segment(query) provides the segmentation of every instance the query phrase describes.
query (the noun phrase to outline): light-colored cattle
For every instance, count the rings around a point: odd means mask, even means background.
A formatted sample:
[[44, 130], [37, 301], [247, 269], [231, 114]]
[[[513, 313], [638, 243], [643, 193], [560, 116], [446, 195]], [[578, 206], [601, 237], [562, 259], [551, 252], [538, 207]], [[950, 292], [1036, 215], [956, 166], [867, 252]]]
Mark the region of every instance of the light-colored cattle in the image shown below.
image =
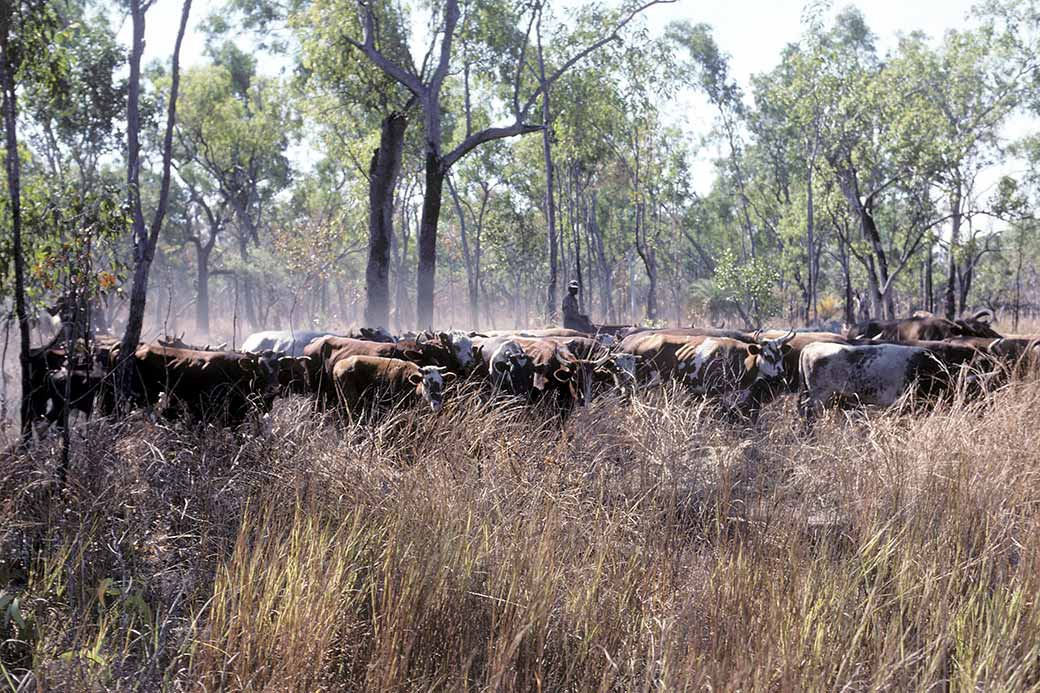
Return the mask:
[[303, 356], [305, 347], [315, 339], [326, 336], [339, 336], [334, 333], [321, 331], [262, 331], [251, 334], [243, 341], [241, 349], [246, 352], [257, 353], [268, 351], [279, 352], [289, 356], [296, 357]]
[[897, 403], [912, 386], [924, 393], [933, 393], [952, 382], [951, 365], [946, 364], [931, 350], [925, 347], [894, 344], [852, 345], [816, 342], [808, 345], [802, 350], [800, 362], [801, 383], [800, 408], [808, 421], [827, 407], [871, 406], [890, 407]]

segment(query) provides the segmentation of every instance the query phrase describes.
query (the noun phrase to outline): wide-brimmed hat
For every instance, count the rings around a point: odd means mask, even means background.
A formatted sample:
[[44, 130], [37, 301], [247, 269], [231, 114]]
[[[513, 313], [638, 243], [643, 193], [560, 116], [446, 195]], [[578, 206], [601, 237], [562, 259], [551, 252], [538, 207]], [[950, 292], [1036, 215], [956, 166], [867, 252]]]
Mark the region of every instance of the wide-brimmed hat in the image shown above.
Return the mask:
[[579, 287], [579, 283], [577, 280], [574, 280], [570, 281], [568, 287], [574, 289], [578, 289]]

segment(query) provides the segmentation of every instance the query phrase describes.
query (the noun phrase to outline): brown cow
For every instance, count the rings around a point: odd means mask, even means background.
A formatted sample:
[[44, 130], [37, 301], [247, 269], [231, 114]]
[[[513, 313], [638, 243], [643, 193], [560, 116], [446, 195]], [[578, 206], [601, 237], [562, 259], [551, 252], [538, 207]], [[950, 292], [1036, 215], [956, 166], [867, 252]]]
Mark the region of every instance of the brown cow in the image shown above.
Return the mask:
[[141, 344], [134, 353], [134, 373], [130, 397], [137, 405], [152, 406], [159, 402], [162, 393], [166, 393], [171, 404], [165, 413], [171, 417], [184, 412], [196, 420], [212, 419], [230, 426], [240, 424], [254, 411], [268, 413], [278, 392], [279, 361], [286, 358], [272, 352], [264, 354], [178, 349], [156, 344]]
[[979, 311], [969, 318], [950, 320], [920, 311], [908, 319], [878, 321], [874, 320], [858, 323], [850, 328], [845, 335], [850, 339], [870, 339], [876, 341], [906, 343], [914, 341], [939, 341], [957, 337], [966, 337], [999, 338], [1003, 336], [992, 329], [987, 318], [992, 314], [988, 311]]
[[418, 366], [414, 363], [400, 359], [354, 355], [340, 360], [333, 367], [332, 376], [340, 405], [347, 417], [360, 415], [365, 408], [379, 408], [386, 405], [406, 404], [419, 399], [427, 402], [433, 411], [439, 411], [443, 404], [444, 387], [455, 379], [455, 373], [444, 372], [445, 368], [434, 366]]
[[309, 343], [304, 350], [310, 390], [317, 398], [318, 407], [332, 406], [335, 396], [332, 375], [336, 363], [351, 356], [369, 356], [410, 361], [424, 365], [447, 366], [451, 359], [450, 352], [444, 348], [440, 348], [434, 343], [426, 343], [421, 346], [414, 341], [401, 341], [388, 343], [333, 336], [325, 336], [316, 339]]
[[682, 362], [677, 357], [678, 351], [686, 347], [698, 345], [710, 337], [699, 335], [672, 334], [663, 332], [647, 331], [630, 335], [623, 340], [619, 346], [620, 351], [636, 356], [638, 360], [636, 367], [636, 378], [639, 383], [645, 385], [668, 381], [673, 378], [682, 381], [685, 377], [686, 362]]

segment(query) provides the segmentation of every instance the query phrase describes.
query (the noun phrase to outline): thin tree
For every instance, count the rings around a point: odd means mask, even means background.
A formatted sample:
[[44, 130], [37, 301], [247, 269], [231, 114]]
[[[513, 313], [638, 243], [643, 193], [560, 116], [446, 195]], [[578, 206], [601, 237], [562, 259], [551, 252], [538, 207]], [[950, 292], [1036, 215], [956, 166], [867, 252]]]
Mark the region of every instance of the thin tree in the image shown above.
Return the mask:
[[[135, 351], [140, 340], [146, 303], [149, 274], [166, 211], [170, 187], [174, 124], [176, 120], [176, 104], [180, 80], [179, 57], [190, 11], [192, 0], [184, 0], [179, 28], [172, 57], [171, 82], [162, 152], [162, 170], [158, 202], [150, 228], [145, 225], [140, 193], [140, 102], [141, 62], [144, 46], [145, 16], [153, 1], [130, 0], [132, 24], [132, 39], [127, 113], [128, 163], [128, 201], [131, 214], [134, 270], [127, 322], [121, 345], [121, 354], [128, 355]], [[130, 359], [124, 357], [117, 376], [117, 393], [122, 400], [128, 395], [131, 381]]]

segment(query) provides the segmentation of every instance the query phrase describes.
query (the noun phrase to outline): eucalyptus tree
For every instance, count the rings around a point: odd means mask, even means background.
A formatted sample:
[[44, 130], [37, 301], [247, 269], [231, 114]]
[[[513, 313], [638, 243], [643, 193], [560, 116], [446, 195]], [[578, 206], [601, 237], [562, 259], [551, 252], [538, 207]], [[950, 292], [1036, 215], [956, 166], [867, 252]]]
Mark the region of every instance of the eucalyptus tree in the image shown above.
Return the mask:
[[50, 85], [32, 81], [25, 84], [25, 120], [27, 139], [45, 167], [48, 175], [59, 187], [74, 183], [84, 190], [100, 184], [102, 162], [120, 149], [120, 122], [126, 108], [127, 80], [119, 74], [126, 60], [125, 50], [119, 45], [107, 14], [82, 0], [52, 4], [58, 37], [51, 46], [59, 46], [63, 69]]
[[286, 152], [299, 125], [284, 86], [278, 79], [261, 77], [256, 74], [255, 61], [231, 43], [225, 43], [215, 52], [216, 64], [191, 68], [184, 74], [178, 121], [175, 130], [175, 165], [179, 176], [191, 195], [192, 203], [201, 209], [208, 229], [205, 239], [196, 232], [190, 235], [197, 252], [197, 326], [205, 335], [209, 330], [208, 289], [210, 256], [219, 236], [228, 229], [237, 230], [236, 238], [239, 254], [238, 279], [243, 287], [247, 319], [254, 325], [258, 323], [248, 249], [250, 243], [259, 244], [259, 231], [269, 214], [275, 199], [291, 182], [291, 169]]
[[672, 0], [651, 0], [645, 4], [628, 7], [611, 16], [604, 31], [568, 56], [553, 70], [532, 80], [528, 76], [531, 28], [542, 10], [539, 3], [532, 8], [509, 3], [497, 3], [492, 7], [499, 17], [508, 18], [503, 24], [510, 27], [511, 40], [502, 43], [501, 74], [509, 76], [507, 106], [512, 123], [471, 129], [472, 120], [461, 114], [466, 126], [458, 141], [449, 150], [445, 146], [445, 113], [442, 102], [442, 92], [453, 65], [453, 47], [460, 25], [488, 15], [478, 3], [460, 5], [459, 0], [445, 0], [439, 14], [429, 24], [434, 38], [420, 67], [412, 60], [397, 62], [382, 48], [374, 3], [365, 3], [358, 6], [362, 35], [357, 37], [343, 36], [347, 42], [415, 96], [422, 112], [424, 140], [425, 178], [424, 202], [419, 232], [419, 263], [417, 281], [417, 320], [420, 326], [430, 326], [433, 316], [433, 298], [436, 264], [436, 242], [444, 180], [453, 165], [475, 148], [489, 141], [537, 132], [545, 125], [530, 121], [530, 114], [542, 95], [565, 73], [578, 62], [604, 45], [619, 38], [620, 33], [637, 15], [650, 6]]
[[706, 24], [691, 25], [687, 20], [672, 22], [666, 29], [666, 38], [676, 47], [685, 51], [688, 58], [680, 64], [679, 74], [687, 75], [691, 86], [702, 91], [717, 112], [717, 125], [730, 153], [727, 161], [740, 205], [740, 219], [747, 242], [746, 251], [752, 258], [758, 255], [757, 236], [752, 220], [747, 188], [747, 173], [744, 169], [743, 158], [746, 145], [744, 133], [747, 110], [740, 87], [730, 74], [729, 57], [720, 50], [712, 35], [712, 28]]
[[[289, 16], [289, 25], [299, 39], [301, 54], [300, 84], [307, 96], [307, 114], [321, 129], [320, 139], [328, 159], [340, 162], [346, 171], [367, 180], [369, 209], [366, 278], [365, 323], [388, 327], [390, 308], [390, 262], [394, 237], [394, 202], [406, 141], [408, 120], [415, 107], [415, 97], [389, 75], [356, 51], [349, 48], [352, 37], [362, 33], [361, 16], [354, 0], [316, 0], [300, 4]], [[398, 6], [389, 2], [375, 2], [368, 8], [380, 29], [380, 47], [389, 60], [399, 62], [409, 60], [407, 23]], [[378, 144], [373, 148], [368, 132], [379, 131]], [[366, 165], [365, 147], [372, 153]]]
[[1037, 69], [1036, 56], [1020, 61], [1009, 48], [1008, 43], [990, 23], [974, 29], [948, 31], [937, 50], [930, 49], [921, 35], [913, 35], [902, 42], [897, 60], [890, 66], [921, 93], [920, 106], [931, 110], [934, 138], [931, 142], [937, 162], [933, 184], [945, 202], [950, 228], [947, 256], [947, 278], [944, 296], [944, 312], [950, 319], [964, 309], [971, 278], [972, 257], [962, 246], [962, 227], [973, 214], [972, 190], [980, 173], [998, 161], [1001, 155], [1000, 131], [1005, 120], [1017, 109], [1029, 86], [1026, 78]]

